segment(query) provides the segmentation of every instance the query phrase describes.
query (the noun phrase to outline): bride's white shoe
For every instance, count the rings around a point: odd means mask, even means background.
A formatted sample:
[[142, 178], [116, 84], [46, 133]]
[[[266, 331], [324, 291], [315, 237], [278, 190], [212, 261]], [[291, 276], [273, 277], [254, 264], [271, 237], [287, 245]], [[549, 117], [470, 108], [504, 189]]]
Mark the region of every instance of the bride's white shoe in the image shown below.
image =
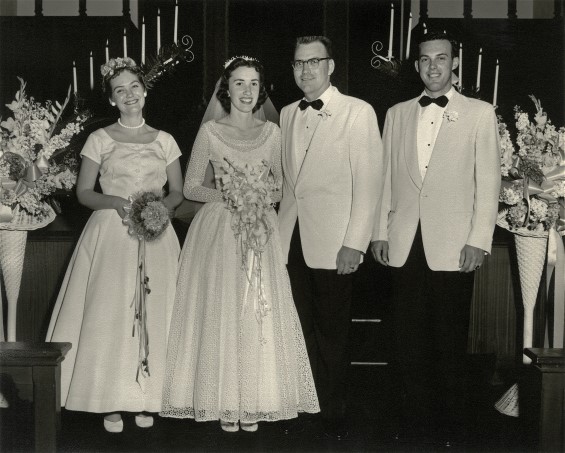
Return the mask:
[[149, 428], [153, 426], [154, 422], [153, 416], [149, 415], [141, 414], [139, 414], [135, 416], [135, 422], [138, 427], [143, 428]]
[[241, 425], [242, 430], [249, 432], [256, 432], [258, 429], [258, 424], [256, 423], [248, 423], [240, 422], [240, 427]]
[[220, 421], [221, 429], [227, 432], [237, 432], [239, 429], [239, 424], [236, 422], [229, 422], [221, 420]]

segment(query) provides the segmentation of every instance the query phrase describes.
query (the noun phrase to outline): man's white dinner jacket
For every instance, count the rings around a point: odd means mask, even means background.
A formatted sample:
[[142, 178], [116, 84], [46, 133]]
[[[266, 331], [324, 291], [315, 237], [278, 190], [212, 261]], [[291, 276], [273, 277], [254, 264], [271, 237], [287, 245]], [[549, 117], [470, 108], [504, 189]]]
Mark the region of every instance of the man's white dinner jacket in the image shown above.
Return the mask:
[[493, 233], [497, 215], [500, 180], [500, 156], [496, 115], [491, 104], [454, 93], [446, 108], [424, 179], [422, 180], [418, 164], [417, 131], [419, 108], [418, 97], [393, 106], [387, 113], [383, 135], [383, 143], [388, 164], [382, 205], [376, 219], [373, 240], [386, 240], [389, 244], [389, 265], [400, 268], [406, 261], [420, 221], [425, 254], [429, 268], [438, 271], [458, 271], [460, 252], [466, 243], [490, 253]]
[[383, 149], [376, 115], [371, 105], [359, 99], [341, 94], [335, 87], [329, 87], [333, 92], [328, 102], [319, 112], [319, 121], [302, 165], [298, 166], [295, 156], [295, 147], [304, 146], [297, 137], [298, 128], [303, 127], [297, 101], [283, 108], [281, 112], [283, 183], [283, 194], [279, 212], [279, 224], [283, 255], [288, 258], [291, 237], [298, 217], [303, 252], [306, 263], [310, 268], [327, 269], [336, 269], [336, 258], [341, 247], [345, 246], [365, 252], [371, 239], [374, 216], [381, 197], [385, 166], [383, 162]]

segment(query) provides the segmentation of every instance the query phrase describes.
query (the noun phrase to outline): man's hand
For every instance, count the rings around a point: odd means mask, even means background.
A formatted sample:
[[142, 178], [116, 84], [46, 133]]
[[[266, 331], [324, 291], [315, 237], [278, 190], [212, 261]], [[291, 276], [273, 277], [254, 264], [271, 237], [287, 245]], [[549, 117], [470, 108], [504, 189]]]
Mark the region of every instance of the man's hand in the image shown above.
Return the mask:
[[388, 241], [379, 240], [371, 242], [371, 251], [376, 261], [384, 266], [388, 266], [388, 252], [389, 248]]
[[342, 246], [337, 255], [336, 263], [337, 267], [337, 273], [342, 275], [347, 274], [353, 273], [357, 270], [360, 263], [362, 253], [358, 250], [354, 249], [344, 246]]
[[461, 251], [460, 255], [459, 266], [459, 272], [463, 272], [468, 273], [479, 269], [483, 262], [485, 254], [485, 251], [479, 248], [466, 244]]

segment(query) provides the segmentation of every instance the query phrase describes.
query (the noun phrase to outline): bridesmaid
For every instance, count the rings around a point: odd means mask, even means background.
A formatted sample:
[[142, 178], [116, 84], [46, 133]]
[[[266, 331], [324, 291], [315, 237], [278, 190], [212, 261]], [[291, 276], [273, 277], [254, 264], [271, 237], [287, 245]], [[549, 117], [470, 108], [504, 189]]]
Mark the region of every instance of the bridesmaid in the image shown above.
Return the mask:
[[[146, 243], [145, 265], [151, 291], [146, 298], [146, 322], [149, 346], [146, 354], [137, 329], [132, 336], [137, 281], [139, 240], [129, 234], [122, 220], [126, 215], [129, 196], [144, 191], [160, 191], [168, 183], [168, 192], [163, 201], [170, 212], [182, 201], [182, 175], [179, 162], [180, 150], [172, 136], [147, 125], [143, 116], [143, 109], [147, 92], [140, 69], [131, 58], [112, 59], [102, 66], [103, 83], [111, 105], [117, 107], [120, 115], [117, 122], [90, 135], [81, 153], [82, 161], [77, 187], [77, 197], [80, 203], [94, 210], [84, 229], [71, 259], [54, 309], [47, 336], [47, 341], [72, 343], [72, 348], [62, 364], [61, 405], [67, 409], [105, 414], [104, 428], [114, 433], [123, 431], [122, 411], [134, 412], [137, 426], [147, 428], [153, 426], [153, 417], [148, 414], [161, 411], [162, 390], [167, 336], [174, 296], [180, 247], [171, 224], [156, 240]], [[94, 189], [98, 174], [102, 193]]]

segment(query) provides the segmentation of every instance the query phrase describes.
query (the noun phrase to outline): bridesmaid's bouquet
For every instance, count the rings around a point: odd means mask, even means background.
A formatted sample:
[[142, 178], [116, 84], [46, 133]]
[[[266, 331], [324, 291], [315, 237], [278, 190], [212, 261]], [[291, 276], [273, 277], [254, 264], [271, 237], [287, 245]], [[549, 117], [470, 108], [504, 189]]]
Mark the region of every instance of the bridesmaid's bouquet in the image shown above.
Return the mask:
[[164, 232], [170, 222], [169, 211], [163, 201], [163, 194], [149, 191], [134, 194], [129, 197], [130, 204], [124, 208], [126, 215], [122, 221], [128, 228], [128, 233], [138, 239], [138, 251], [135, 293], [132, 302], [134, 308], [133, 337], [137, 331], [139, 338], [138, 365], [136, 379], [139, 384], [139, 376], [146, 377], [150, 375], [149, 368], [149, 340], [147, 328], [147, 319], [146, 296], [150, 294], [149, 278], [146, 272], [146, 266], [145, 262], [146, 252], [145, 246], [146, 242], [155, 240]]
[[130, 204], [124, 208], [127, 214], [123, 221], [124, 224], [128, 226], [128, 233], [133, 236], [146, 241], [152, 241], [158, 238], [170, 223], [169, 211], [163, 201], [163, 195], [150, 191], [135, 194], [129, 197]]

